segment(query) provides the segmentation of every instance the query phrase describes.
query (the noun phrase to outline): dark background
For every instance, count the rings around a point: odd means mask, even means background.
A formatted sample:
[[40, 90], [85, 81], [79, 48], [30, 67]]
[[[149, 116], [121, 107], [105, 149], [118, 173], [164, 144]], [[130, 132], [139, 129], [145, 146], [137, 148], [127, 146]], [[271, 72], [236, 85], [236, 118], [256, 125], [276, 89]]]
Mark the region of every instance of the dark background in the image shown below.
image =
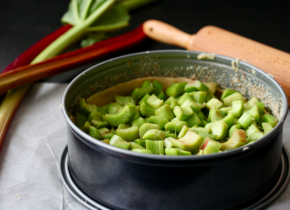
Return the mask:
[[[186, 32], [191, 34], [195, 33], [204, 26], [209, 25], [214, 25], [252, 39], [279, 49], [290, 53], [290, 23], [289, 6], [277, 1], [271, 1], [271, 4], [266, 1], [253, 1], [249, 2], [245, 1], [240, 2], [226, 1], [174, 0], [162, 0], [130, 13], [132, 17], [129, 27], [119, 33], [123, 33], [135, 28], [148, 19], [157, 19], [168, 23]], [[70, 0], [21, 0], [5, 1], [1, 0], [0, 15], [0, 72], [20, 54], [36, 42], [48, 34], [61, 26], [60, 19], [67, 9]], [[152, 40], [149, 40], [141, 45], [123, 53], [131, 53], [141, 51], [164, 49], [178, 49], [178, 47], [166, 45]], [[50, 82], [68, 82], [77, 74], [88, 66], [93, 64], [88, 64], [72, 71], [44, 80]], [[112, 56], [114, 57], [120, 55], [120, 53]]]

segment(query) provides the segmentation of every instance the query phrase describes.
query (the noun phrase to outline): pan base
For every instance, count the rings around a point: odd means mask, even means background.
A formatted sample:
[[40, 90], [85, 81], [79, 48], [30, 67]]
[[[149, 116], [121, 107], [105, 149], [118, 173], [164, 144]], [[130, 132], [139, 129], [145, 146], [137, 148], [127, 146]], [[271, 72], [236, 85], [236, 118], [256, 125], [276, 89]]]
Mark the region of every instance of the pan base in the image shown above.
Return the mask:
[[[288, 152], [285, 146], [283, 145], [281, 157], [281, 163], [278, 169], [279, 171], [279, 175], [273, 187], [262, 195], [256, 202], [248, 204], [243, 210], [251, 209], [255, 209], [256, 210], [261, 209], [268, 205], [272, 202], [284, 191], [288, 184], [290, 176], [290, 157]], [[59, 168], [62, 181], [66, 188], [69, 192], [76, 200], [89, 209], [93, 209], [108, 210], [108, 208], [100, 204], [92, 199], [80, 190], [74, 182], [70, 174], [68, 164], [68, 150], [66, 146], [61, 157]]]

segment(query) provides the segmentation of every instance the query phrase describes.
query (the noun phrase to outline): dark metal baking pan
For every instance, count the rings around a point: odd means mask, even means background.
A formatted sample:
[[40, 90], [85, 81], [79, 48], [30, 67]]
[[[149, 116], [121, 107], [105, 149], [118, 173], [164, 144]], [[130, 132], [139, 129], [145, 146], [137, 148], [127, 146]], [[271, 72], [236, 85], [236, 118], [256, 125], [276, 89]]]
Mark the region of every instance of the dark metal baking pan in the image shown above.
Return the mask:
[[[166, 50], [161, 51], [137, 53], [116, 58], [98, 64], [85, 71], [73, 80], [68, 86], [64, 94], [62, 110], [68, 126], [67, 131], [69, 161], [68, 165], [71, 176], [75, 184], [95, 201], [110, 208], [123, 210], [182, 209], [240, 209], [260, 199], [263, 194], [274, 186], [281, 160], [283, 132], [283, 126], [288, 110], [287, 98], [281, 86], [269, 75], [252, 65], [246, 62], [220, 55], [216, 55], [213, 60], [209, 59], [202, 60], [198, 58], [201, 52], [181, 50]], [[240, 148], [216, 154], [171, 157], [136, 153], [111, 146], [93, 138], [79, 129], [71, 120], [68, 113], [74, 113], [72, 108], [77, 101], [78, 96], [86, 98], [97, 92], [104, 90], [114, 85], [134, 79], [147, 76], [168, 77], [182, 77], [217, 82], [221, 88], [233, 88], [238, 90], [247, 98], [255, 96], [265, 103], [265, 106], [272, 110], [279, 122], [272, 131], [259, 140]], [[240, 67], [233, 69], [233, 63]]]
[[[249, 204], [242, 209], [245, 210], [258, 210], [263, 208], [272, 203], [276, 199], [280, 196], [287, 186], [289, 182], [290, 176], [290, 157], [286, 147], [283, 144], [283, 148], [281, 156], [281, 163], [278, 169], [277, 176], [275, 180], [275, 184], [271, 188], [264, 192], [262, 196], [258, 200], [254, 202]], [[100, 204], [92, 199], [79, 189], [73, 180], [69, 171], [68, 164], [68, 152], [66, 146], [61, 157], [59, 168], [60, 173], [62, 181], [66, 188], [69, 192], [76, 200], [89, 209], [109, 210], [110, 209]]]

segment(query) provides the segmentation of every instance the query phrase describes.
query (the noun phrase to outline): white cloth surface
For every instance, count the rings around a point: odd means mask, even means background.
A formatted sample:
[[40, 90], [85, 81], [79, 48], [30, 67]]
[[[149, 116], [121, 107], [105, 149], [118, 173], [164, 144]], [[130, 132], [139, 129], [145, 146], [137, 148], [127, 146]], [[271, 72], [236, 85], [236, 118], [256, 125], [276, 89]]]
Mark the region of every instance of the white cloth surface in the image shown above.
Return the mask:
[[[68, 84], [42, 83], [36, 83], [31, 89], [21, 104], [17, 111], [6, 136], [0, 156], [0, 210], [20, 210], [35, 210], [39, 209], [43, 210], [62, 209], [66, 210], [77, 209], [87, 209], [70, 195], [62, 183], [58, 170], [61, 155], [67, 143], [66, 134], [66, 123], [63, 117], [60, 107], [62, 96]], [[270, 205], [265, 209], [276, 210], [286, 210], [290, 209], [290, 184], [285, 191]], [[284, 136], [283, 141], [289, 152], [290, 150], [290, 118], [288, 117], [284, 126]]]

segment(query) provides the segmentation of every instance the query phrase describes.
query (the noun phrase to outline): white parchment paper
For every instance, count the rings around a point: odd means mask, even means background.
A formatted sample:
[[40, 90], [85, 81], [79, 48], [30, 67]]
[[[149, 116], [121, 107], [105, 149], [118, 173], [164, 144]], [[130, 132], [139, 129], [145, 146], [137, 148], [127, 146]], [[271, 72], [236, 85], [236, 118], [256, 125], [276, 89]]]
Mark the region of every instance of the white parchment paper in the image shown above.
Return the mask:
[[[32, 88], [20, 106], [12, 122], [6, 137], [0, 156], [0, 210], [11, 209], [20, 210], [35, 210], [39, 209], [43, 210], [62, 209], [68, 210], [75, 209], [87, 209], [72, 197], [68, 192], [63, 185], [58, 172], [60, 157], [67, 143], [66, 136], [66, 123], [60, 110], [61, 99], [67, 84], [43, 83], [37, 83]], [[281, 196], [265, 209], [278, 210], [286, 210], [290, 209], [290, 186], [288, 186]], [[290, 118], [288, 117], [284, 126], [284, 143], [289, 152], [290, 150]]]

